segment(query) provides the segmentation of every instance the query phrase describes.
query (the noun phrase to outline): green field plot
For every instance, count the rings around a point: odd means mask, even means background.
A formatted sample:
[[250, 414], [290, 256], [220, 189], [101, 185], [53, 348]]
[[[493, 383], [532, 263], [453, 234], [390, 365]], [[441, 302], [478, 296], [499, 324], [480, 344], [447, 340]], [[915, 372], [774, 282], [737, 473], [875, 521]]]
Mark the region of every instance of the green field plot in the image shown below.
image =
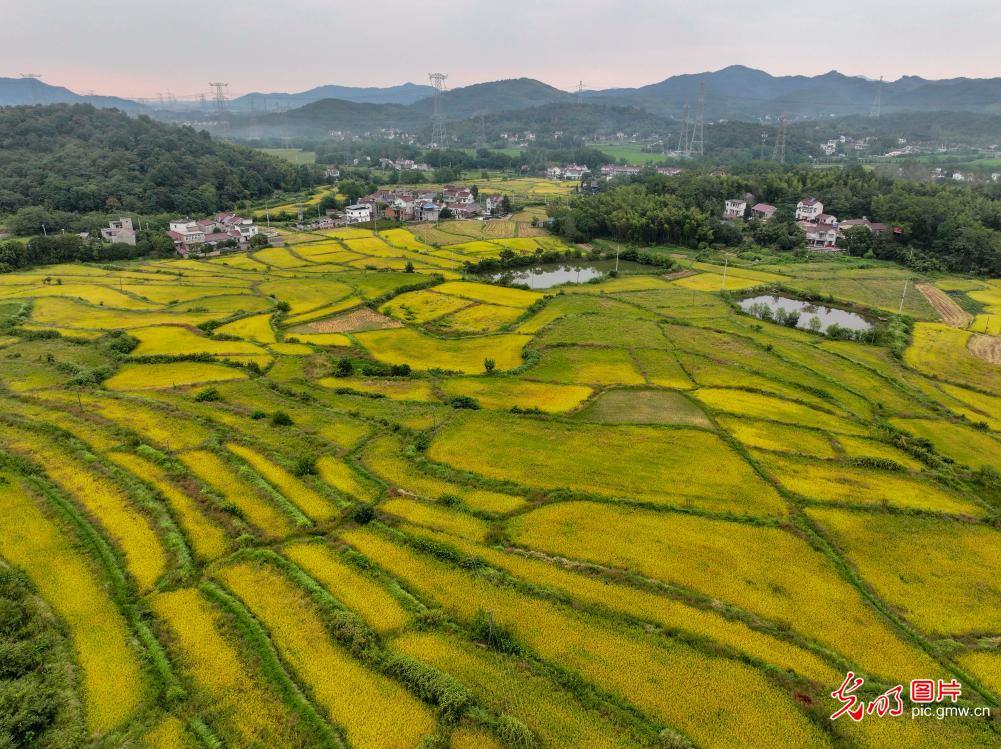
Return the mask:
[[583, 420], [613, 424], [617, 423], [656, 424], [672, 424], [702, 427], [712, 429], [713, 425], [702, 409], [682, 394], [658, 390], [624, 389], [620, 390], [606, 390], [577, 415]]

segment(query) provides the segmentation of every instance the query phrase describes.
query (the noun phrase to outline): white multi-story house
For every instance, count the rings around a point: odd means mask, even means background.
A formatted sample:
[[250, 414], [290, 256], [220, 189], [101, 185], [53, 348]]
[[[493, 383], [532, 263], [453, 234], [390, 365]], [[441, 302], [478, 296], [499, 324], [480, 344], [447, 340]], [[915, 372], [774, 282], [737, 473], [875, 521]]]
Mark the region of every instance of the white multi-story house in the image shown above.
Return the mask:
[[204, 242], [206, 234], [205, 230], [196, 222], [189, 219], [180, 219], [182, 220], [171, 221], [169, 225], [169, 233], [177, 236], [171, 236], [176, 242], [180, 241], [187, 245], [194, 244], [199, 244]]
[[824, 207], [822, 203], [815, 198], [807, 198], [800, 201], [797, 205], [795, 217], [797, 221], [816, 221], [819, 216], [824, 213]]
[[101, 235], [104, 240], [114, 244], [126, 244], [132, 246], [136, 246], [136, 235], [131, 218], [120, 218], [116, 221], [111, 221], [108, 228], [101, 228]]
[[547, 178], [551, 179], [556, 180], [562, 179], [563, 171], [560, 167], [556, 166], [551, 167], [547, 168], [546, 173]]
[[358, 204], [345, 207], [345, 223], [349, 224], [366, 222], [371, 220], [372, 216], [372, 206], [364, 204]]
[[589, 167], [575, 164], [568, 164], [563, 169], [563, 179], [567, 181], [580, 181], [585, 175], [590, 173]]
[[742, 199], [729, 199], [725, 201], [724, 216], [725, 219], [743, 219], [747, 209], [747, 201]]
[[826, 224], [820, 224], [802, 221], [797, 223], [806, 235], [807, 246], [816, 249], [835, 250], [839, 232], [836, 227]]

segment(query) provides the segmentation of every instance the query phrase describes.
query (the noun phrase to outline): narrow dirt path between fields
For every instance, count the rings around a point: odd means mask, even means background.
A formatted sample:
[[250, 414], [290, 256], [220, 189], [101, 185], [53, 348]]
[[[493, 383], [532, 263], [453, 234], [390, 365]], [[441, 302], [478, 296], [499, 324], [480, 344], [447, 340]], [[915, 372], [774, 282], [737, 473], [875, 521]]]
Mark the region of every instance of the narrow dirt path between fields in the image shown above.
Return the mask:
[[936, 311], [947, 325], [958, 328], [966, 328], [972, 321], [972, 316], [961, 308], [953, 299], [940, 289], [929, 283], [919, 283], [914, 285], [922, 294]]
[[1001, 337], [976, 334], [973, 334], [968, 343], [968, 347], [971, 353], [981, 359], [989, 363], [996, 364], [1001, 364]]

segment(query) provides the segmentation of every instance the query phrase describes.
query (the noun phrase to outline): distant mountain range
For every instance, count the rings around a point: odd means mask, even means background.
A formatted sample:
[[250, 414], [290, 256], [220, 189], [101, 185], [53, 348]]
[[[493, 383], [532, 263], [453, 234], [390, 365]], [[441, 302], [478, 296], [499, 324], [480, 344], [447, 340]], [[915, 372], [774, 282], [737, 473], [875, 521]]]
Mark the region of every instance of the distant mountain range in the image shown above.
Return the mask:
[[[639, 109], [658, 116], [682, 117], [687, 106], [693, 117], [702, 102], [707, 120], [729, 119], [773, 121], [783, 114], [798, 120], [869, 113], [877, 99], [882, 112], [913, 111], [962, 111], [1001, 114], [1001, 78], [932, 80], [909, 76], [885, 83], [832, 71], [818, 76], [776, 76], [737, 64], [717, 71], [673, 76], [657, 83], [635, 88], [619, 88], [582, 92], [585, 103]], [[252, 93], [233, 99], [226, 105], [236, 130], [248, 129], [249, 121], [240, 121], [240, 117], [251, 118], [256, 131], [280, 128], [302, 133], [317, 133], [333, 130], [369, 130], [387, 127], [411, 128], [427, 124], [433, 110], [432, 87], [408, 83], [384, 88], [327, 85], [296, 93]], [[469, 85], [445, 92], [444, 101], [446, 118], [455, 121], [549, 105], [576, 103], [578, 96], [533, 79], [521, 78]], [[85, 96], [33, 79], [0, 78], [0, 105], [79, 102], [156, 114], [157, 108], [114, 97]], [[187, 105], [194, 113], [200, 109], [195, 105]], [[184, 105], [177, 104], [171, 107], [175, 112]]]

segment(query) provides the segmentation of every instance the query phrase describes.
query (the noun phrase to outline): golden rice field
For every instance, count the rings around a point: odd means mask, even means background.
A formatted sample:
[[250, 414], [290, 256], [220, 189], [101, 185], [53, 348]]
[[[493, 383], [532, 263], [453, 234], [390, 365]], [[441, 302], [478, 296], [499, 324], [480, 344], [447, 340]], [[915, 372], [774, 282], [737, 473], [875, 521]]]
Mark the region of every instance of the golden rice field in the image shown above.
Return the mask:
[[[123, 748], [274, 747], [342, 749], [577, 749], [992, 747], [1001, 743], [997, 718], [910, 718], [907, 685], [915, 677], [961, 681], [961, 707], [1000, 709], [1001, 675], [1001, 373], [971, 329], [948, 327], [917, 294], [904, 305], [917, 321], [896, 347], [835, 339], [746, 317], [722, 295], [723, 264], [684, 259], [689, 275], [668, 277], [658, 270], [540, 292], [488, 283], [463, 274], [463, 262], [564, 245], [530, 222], [545, 212], [533, 206], [505, 221], [444, 221], [410, 228], [280, 232], [287, 245], [222, 257], [61, 265], [0, 275], [0, 569], [12, 568], [53, 631], [46, 674], [58, 679], [50, 718], [74, 738], [61, 744], [8, 741], [0, 712], [0, 746]], [[911, 272], [889, 267], [847, 270], [835, 259], [751, 267], [731, 256], [725, 291], [782, 283], [784, 288], [823, 289], [889, 317]], [[865, 699], [903, 684], [905, 716], [831, 721], [835, 691], [850, 670], [866, 678]], [[566, 197], [569, 186], [545, 180], [491, 178], [478, 186], [524, 199]], [[15, 692], [8, 675], [32, 658], [7, 644], [9, 609], [0, 584], [0, 706]], [[944, 276], [926, 280], [977, 301], [989, 315], [1001, 304], [997, 282]]]

